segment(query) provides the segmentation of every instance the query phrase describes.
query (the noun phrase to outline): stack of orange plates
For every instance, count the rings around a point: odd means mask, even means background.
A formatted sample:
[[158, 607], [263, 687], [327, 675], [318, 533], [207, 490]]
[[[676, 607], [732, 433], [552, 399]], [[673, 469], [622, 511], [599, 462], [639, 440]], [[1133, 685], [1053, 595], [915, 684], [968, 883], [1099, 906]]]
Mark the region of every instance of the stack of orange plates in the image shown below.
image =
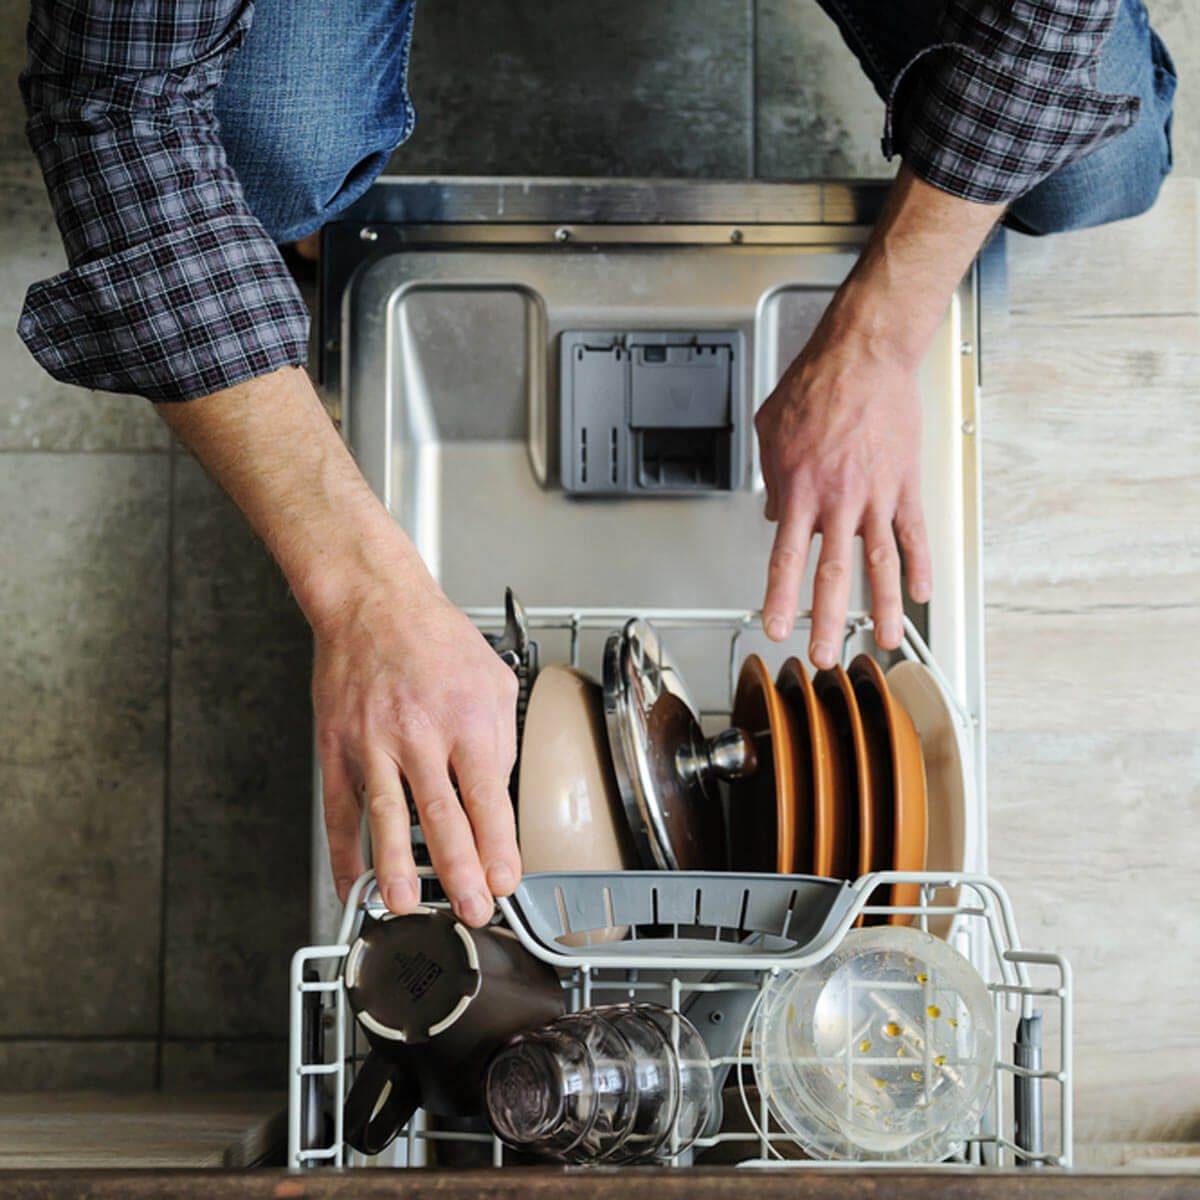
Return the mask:
[[[733, 723], [771, 741], [768, 772], [760, 771], [760, 786], [774, 787], [775, 813], [757, 848], [751, 849], [756, 835], [733, 822], [734, 862], [743, 869], [771, 870], [772, 856], [762, 842], [773, 839], [775, 870], [847, 879], [878, 870], [920, 871], [931, 865], [961, 870], [962, 863], [929, 863], [930, 830], [925, 755], [912, 717], [894, 693], [878, 664], [864, 653], [845, 670], [839, 667], [810, 676], [798, 658], [787, 659], [773, 687], [760, 659], [752, 658], [742, 668]], [[919, 885], [895, 885], [875, 901], [901, 907], [919, 904]], [[895, 924], [910, 923], [912, 916], [898, 913], [888, 919]], [[762, 813], [767, 806], [755, 804], [752, 811]]]
[[[839, 666], [810, 676], [800, 659], [788, 658], [774, 681], [761, 658], [752, 655], [742, 665], [733, 710], [733, 724], [753, 736], [758, 752], [758, 770], [732, 785], [730, 814], [730, 866], [735, 870], [806, 874], [849, 879], [881, 870], [961, 872], [965, 865], [968, 774], [950, 706], [931, 672], [919, 662], [902, 662], [885, 675], [873, 658], [862, 653], [845, 669]], [[872, 902], [912, 908], [920, 903], [920, 885], [903, 883], [879, 890]], [[958, 900], [956, 889], [940, 888], [932, 896], [934, 906], [952, 906]], [[950, 916], [929, 917], [929, 931], [944, 937], [950, 933]], [[913, 914], [896, 913], [887, 918], [893, 924], [910, 924]]]

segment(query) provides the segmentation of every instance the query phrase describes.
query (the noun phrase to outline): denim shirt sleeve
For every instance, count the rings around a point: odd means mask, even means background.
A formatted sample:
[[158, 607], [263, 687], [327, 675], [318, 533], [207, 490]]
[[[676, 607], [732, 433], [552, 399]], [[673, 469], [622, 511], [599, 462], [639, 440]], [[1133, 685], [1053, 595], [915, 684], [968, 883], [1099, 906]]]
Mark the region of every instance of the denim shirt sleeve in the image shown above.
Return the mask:
[[1138, 116], [1137, 96], [1099, 94], [1094, 87], [1102, 47], [1115, 22], [1119, 0], [947, 0], [935, 43], [914, 56], [892, 82], [888, 101], [883, 150], [890, 159], [897, 150], [921, 178], [947, 192], [980, 203], [1000, 204], [1016, 199], [1053, 172], [1083, 156], [1131, 126]]
[[28, 116], [27, 133], [42, 170], [69, 261], [69, 270], [30, 286], [19, 322], [19, 334], [40, 364], [59, 380], [103, 390], [136, 393], [157, 401], [189, 400], [286, 365], [305, 363], [309, 315], [272, 239], [248, 210], [238, 181], [226, 160], [213, 110], [213, 95], [252, 21], [251, 0], [163, 0], [134, 4], [126, 0], [33, 0], [28, 29], [28, 61], [20, 81]]

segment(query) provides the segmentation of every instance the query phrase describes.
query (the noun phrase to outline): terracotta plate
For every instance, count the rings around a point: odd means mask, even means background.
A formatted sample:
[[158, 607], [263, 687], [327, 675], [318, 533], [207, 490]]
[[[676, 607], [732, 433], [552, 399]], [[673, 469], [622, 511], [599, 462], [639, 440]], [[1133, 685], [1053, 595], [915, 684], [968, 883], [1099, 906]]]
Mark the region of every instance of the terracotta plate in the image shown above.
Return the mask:
[[[892, 666], [886, 677], [890, 692], [909, 714], [921, 742], [927, 785], [928, 829], [927, 869], [961, 873], [967, 862], [968, 797], [974, 793], [964, 743], [950, 705], [934, 677], [922, 663], [905, 661]], [[929, 931], [942, 938], [949, 937], [953, 916], [929, 917]], [[949, 906], [958, 903], [959, 889], [941, 888], [934, 891], [934, 904]]]
[[796, 720], [779, 693], [762, 659], [753, 654], [742, 665], [735, 696], [731, 723], [753, 736], [758, 756], [757, 770], [750, 776], [730, 784], [730, 823], [731, 869], [740, 871], [793, 873], [797, 855], [796, 822], [797, 803], [795, 790], [797, 750], [801, 737]]
[[[877, 855], [876, 843], [878, 839], [869, 755], [862, 719], [852, 683], [842, 666], [817, 672], [813, 682], [816, 694], [829, 719], [834, 734], [833, 745], [841, 760], [841, 769], [833, 778], [842, 785], [835, 801], [847, 833], [842, 843], [845, 856], [839, 864], [835, 863], [835, 874], [847, 878], [854, 878], [871, 870]], [[881, 845], [878, 855], [885, 853]]]
[[[924, 764], [919, 737], [908, 714], [891, 695], [881, 668], [870, 656], [862, 654], [851, 663], [849, 673], [863, 719], [875, 779], [886, 784], [877, 794], [876, 815], [883, 819], [890, 815], [890, 868], [898, 870], [921, 871], [925, 867], [927, 840], [926, 788]], [[919, 901], [919, 885], [907, 884], [893, 886], [890, 902], [895, 905], [913, 905]], [[910, 924], [912, 916], [894, 915], [889, 919], [891, 924]]]
[[777, 687], [789, 707], [800, 729], [800, 741], [796, 764], [797, 830], [797, 855], [793, 870], [799, 873], [810, 872], [819, 876], [832, 877], [842, 870], [848, 859], [849, 823], [843, 818], [842, 799], [845, 790], [843, 753], [831, 715], [820, 702], [805, 667], [799, 659], [791, 657], [784, 663], [777, 680]]
[[[861, 748], [860, 775], [868, 781], [867, 800], [870, 816], [868, 836], [863, 839], [860, 858], [860, 873], [892, 869], [894, 865], [894, 842], [895, 826], [894, 803], [894, 776], [885, 714], [874, 689], [862, 690], [851, 675], [847, 674], [862, 732], [863, 744]], [[858, 925], [884, 923], [877, 917], [859, 918]]]

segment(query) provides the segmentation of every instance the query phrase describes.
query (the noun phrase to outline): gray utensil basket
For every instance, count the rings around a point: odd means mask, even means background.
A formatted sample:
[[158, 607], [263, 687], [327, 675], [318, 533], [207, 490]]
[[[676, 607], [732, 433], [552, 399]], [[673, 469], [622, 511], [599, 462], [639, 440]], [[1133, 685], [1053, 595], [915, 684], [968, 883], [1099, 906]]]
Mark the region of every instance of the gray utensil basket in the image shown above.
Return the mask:
[[[711, 1014], [705, 995], [740, 992], [752, 996], [739, 1036], [727, 1039], [733, 1051], [714, 1058], [714, 1067], [729, 1069], [724, 1108], [738, 1107], [728, 1125], [668, 1160], [679, 1167], [715, 1161], [745, 1165], [861, 1168], [867, 1165], [798, 1161], [794, 1142], [770, 1117], [765, 1098], [746, 1087], [746, 1037], [757, 996], [772, 974], [809, 968], [835, 949], [860, 916], [907, 914], [919, 929], [935, 918], [953, 917], [950, 940], [982, 973], [994, 1002], [998, 1038], [991, 1103], [957, 1164], [984, 1169], [1020, 1165], [1066, 1168], [1073, 1162], [1071, 972], [1061, 955], [1022, 949], [1010, 900], [998, 881], [971, 869], [970, 850], [962, 872], [877, 872], [843, 884], [803, 877], [680, 872], [572, 873], [530, 876], [513, 897], [499, 901], [499, 917], [531, 953], [559, 970], [569, 1010], [636, 998]], [[443, 1127], [420, 1112], [385, 1154], [369, 1160], [344, 1144], [341, 1105], [367, 1048], [350, 1011], [342, 975], [344, 960], [367, 911], [382, 911], [370, 873], [359, 880], [346, 903], [335, 942], [301, 948], [293, 958], [290, 983], [288, 1166], [295, 1168], [395, 1165], [507, 1164], [512, 1153], [486, 1131]], [[544, 663], [558, 658], [582, 666], [600, 638], [635, 614], [613, 609], [529, 609], [530, 627], [542, 641]], [[660, 610], [641, 613], [663, 631], [700, 634], [712, 654], [713, 639], [727, 638], [728, 696], [759, 622], [756, 613], [712, 610]], [[901, 655], [925, 663], [941, 685], [957, 717], [968, 772], [978, 771], [971, 721], [954, 696], [915, 627], [908, 623]], [[622, 941], [566, 946], [560, 937], [616, 925], [630, 929]], [[1040, 1059], [1014, 1044], [1037, 1010], [1043, 1015], [1044, 1039]], [[1018, 1128], [1013, 1099], [1020, 1094], [1044, 1115], [1045, 1135]], [[845, 657], [864, 646], [871, 620], [859, 613], [846, 622]], [[903, 908], [880, 902], [897, 882], [919, 884], [919, 901]], [[496, 628], [504, 618], [500, 609], [471, 612], [482, 629]], [[426, 903], [436, 903], [434, 881], [428, 878]]]

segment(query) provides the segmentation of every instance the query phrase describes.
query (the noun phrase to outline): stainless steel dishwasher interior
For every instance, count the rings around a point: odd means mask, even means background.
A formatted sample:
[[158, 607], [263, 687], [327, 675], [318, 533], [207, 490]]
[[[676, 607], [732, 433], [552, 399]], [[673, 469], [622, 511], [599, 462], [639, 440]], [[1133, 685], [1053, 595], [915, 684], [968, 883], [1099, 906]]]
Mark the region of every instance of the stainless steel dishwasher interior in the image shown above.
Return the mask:
[[[774, 528], [764, 520], [751, 417], [811, 333], [832, 294], [852, 266], [883, 186], [773, 184], [385, 179], [325, 235], [321, 329], [326, 385], [339, 392], [345, 435], [369, 482], [413, 539], [451, 599], [466, 607], [496, 606], [509, 586], [534, 606], [758, 608]], [[740, 371], [746, 487], [701, 495], [573, 499], [559, 487], [559, 339], [564, 330], [734, 330], [745, 340]], [[973, 274], [959, 288], [920, 371], [923, 400], [923, 495], [933, 554], [935, 596], [914, 618], [980, 733], [983, 713], [977, 447], [976, 288]], [[724, 701], [728, 665], [721, 651], [690, 656], [689, 678], [702, 708], [717, 709]], [[314, 934], [328, 933], [335, 913], [323, 844], [314, 851]], [[979, 803], [974, 869], [985, 868], [982, 736], [975, 737]], [[743, 648], [762, 652], [772, 666], [804, 647], [802, 635], [782, 650], [751, 636]], [[851, 601], [855, 608], [869, 603], [860, 567]]]

